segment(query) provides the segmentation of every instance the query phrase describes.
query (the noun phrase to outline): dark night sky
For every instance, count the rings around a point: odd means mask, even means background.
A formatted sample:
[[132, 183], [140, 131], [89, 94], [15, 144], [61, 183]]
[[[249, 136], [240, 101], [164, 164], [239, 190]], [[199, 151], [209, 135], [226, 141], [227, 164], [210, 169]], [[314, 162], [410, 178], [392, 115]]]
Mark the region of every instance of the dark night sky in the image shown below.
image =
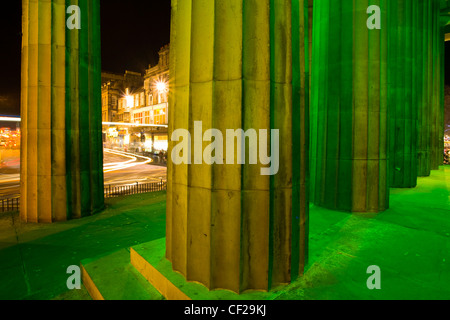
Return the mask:
[[[157, 64], [159, 49], [170, 41], [170, 0], [101, 0], [102, 46], [102, 70], [121, 73], [126, 70], [142, 72], [151, 64]], [[21, 0], [12, 0], [10, 1], [2, 1], [2, 7], [0, 11], [0, 37], [2, 44], [0, 51], [0, 115], [20, 115], [20, 83], [21, 61]]]
[[150, 63], [153, 65], [158, 62], [158, 52], [160, 48], [170, 42], [170, 20], [171, 0], [101, 0], [102, 39], [102, 69], [106, 71], [110, 71], [122, 73], [126, 70], [141, 72], [143, 73]]
[[[151, 64], [157, 63], [158, 56], [157, 51], [170, 40], [170, 0], [101, 0], [102, 36], [102, 70], [121, 73], [127, 70], [142, 72]], [[2, 9], [0, 9], [0, 38], [2, 42], [0, 53], [0, 114], [20, 115], [20, 96], [21, 30], [21, 1], [17, 0], [2, 1]], [[447, 62], [446, 67], [446, 82], [450, 85], [450, 42], [446, 42], [446, 49]]]
[[3, 8], [3, 2], [0, 11], [0, 37], [2, 44], [0, 51], [0, 114], [19, 115], [20, 111], [20, 83], [21, 61], [21, 9], [22, 1], [16, 0], [6, 2]]

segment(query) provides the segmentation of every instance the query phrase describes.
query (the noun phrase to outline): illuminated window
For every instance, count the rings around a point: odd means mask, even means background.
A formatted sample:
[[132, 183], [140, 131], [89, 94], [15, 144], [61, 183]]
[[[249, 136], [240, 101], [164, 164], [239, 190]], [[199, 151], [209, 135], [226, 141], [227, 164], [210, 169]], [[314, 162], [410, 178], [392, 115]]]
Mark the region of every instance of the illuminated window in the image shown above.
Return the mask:
[[137, 124], [143, 124], [143, 113], [136, 113], [135, 115], [134, 113], [134, 117], [133, 122]]

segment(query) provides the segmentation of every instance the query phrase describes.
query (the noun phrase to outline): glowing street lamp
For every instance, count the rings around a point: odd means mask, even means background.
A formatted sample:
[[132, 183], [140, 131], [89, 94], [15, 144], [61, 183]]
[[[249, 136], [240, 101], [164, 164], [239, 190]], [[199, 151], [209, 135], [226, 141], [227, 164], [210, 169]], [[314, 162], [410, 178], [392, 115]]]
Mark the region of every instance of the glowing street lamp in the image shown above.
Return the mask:
[[162, 81], [157, 81], [156, 84], [156, 88], [159, 93], [164, 93], [168, 91], [168, 87], [166, 82]]
[[126, 91], [125, 96], [124, 95], [126, 102], [126, 107], [129, 109], [133, 107], [134, 107], [134, 98], [133, 96], [129, 94], [129, 90], [127, 87]]
[[134, 105], [134, 97], [130, 95], [126, 95], [125, 98], [127, 103], [127, 107], [128, 109], [133, 107]]

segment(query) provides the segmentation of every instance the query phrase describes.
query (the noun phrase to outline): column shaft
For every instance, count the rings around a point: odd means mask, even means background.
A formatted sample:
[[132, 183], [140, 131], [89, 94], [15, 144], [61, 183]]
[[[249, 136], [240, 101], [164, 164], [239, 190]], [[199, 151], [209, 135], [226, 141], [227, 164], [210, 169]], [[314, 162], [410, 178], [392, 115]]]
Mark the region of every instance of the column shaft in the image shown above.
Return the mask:
[[417, 51], [417, 65], [418, 73], [417, 92], [419, 104], [418, 113], [418, 176], [429, 176], [432, 170], [437, 170], [442, 163], [443, 137], [443, 105], [442, 96], [443, 92], [442, 81], [442, 76], [443, 52], [442, 47], [443, 37], [440, 24], [440, 4], [438, 0], [422, 0], [417, 2], [418, 7], [417, 14], [418, 25], [416, 41]]
[[[368, 30], [367, 25], [369, 1], [343, 1], [317, 0], [314, 4], [312, 82], [311, 135], [311, 184], [312, 200], [315, 204], [332, 209], [360, 212], [378, 212], [388, 209], [388, 148], [387, 87], [387, 27], [380, 30]], [[371, 5], [378, 5], [381, 9], [381, 25], [387, 26], [386, 1], [370, 1]]]
[[[23, 220], [29, 222], [53, 222], [86, 216], [103, 209], [103, 179], [100, 110], [100, 48], [99, 1], [95, 0], [66, 1], [62, 0], [23, 0], [22, 90], [21, 214]], [[67, 9], [71, 5], [79, 5], [81, 12], [81, 30], [71, 30], [66, 27]]]
[[[170, 136], [179, 129], [188, 129], [191, 134], [190, 154], [191, 164], [169, 164], [168, 175], [167, 229], [166, 256], [172, 263], [174, 270], [181, 272], [188, 280], [197, 281], [212, 289], [220, 288], [240, 292], [250, 289], [268, 290], [272, 285], [289, 282], [303, 272], [307, 251], [307, 199], [308, 95], [309, 48], [308, 43], [308, 2], [287, 0], [173, 0], [172, 4], [171, 95]], [[279, 172], [271, 177], [260, 174], [268, 165], [259, 160], [253, 163], [252, 151], [269, 156], [279, 150]], [[271, 129], [279, 129], [280, 143], [272, 150], [270, 146]], [[215, 161], [211, 166], [202, 159], [203, 153], [208, 154], [215, 147]], [[267, 135], [269, 144], [267, 148], [263, 145], [249, 147], [249, 142], [257, 143]], [[169, 141], [169, 161], [175, 148], [179, 141]], [[244, 163], [238, 162], [240, 153], [245, 154]], [[231, 159], [227, 148], [234, 146]], [[220, 132], [223, 141], [216, 141]], [[239, 138], [239, 133], [244, 133], [245, 138]]]
[[417, 48], [414, 44], [417, 36], [417, 26], [418, 2], [405, 0], [389, 1], [388, 41], [389, 47], [388, 68], [390, 119], [390, 186], [400, 188], [411, 188], [417, 185], [417, 158], [418, 154], [417, 147], [418, 97], [415, 83], [418, 79]]

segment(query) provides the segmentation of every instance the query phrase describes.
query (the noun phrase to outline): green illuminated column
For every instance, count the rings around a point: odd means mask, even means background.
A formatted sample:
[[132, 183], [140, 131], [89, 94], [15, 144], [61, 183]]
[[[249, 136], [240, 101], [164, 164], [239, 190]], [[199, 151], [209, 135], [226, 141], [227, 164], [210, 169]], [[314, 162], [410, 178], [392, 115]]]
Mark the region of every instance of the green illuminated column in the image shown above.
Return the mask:
[[418, 19], [419, 1], [399, 0], [397, 1], [389, 1], [388, 42], [388, 80], [390, 128], [390, 186], [400, 188], [411, 188], [417, 185], [417, 159], [418, 155], [417, 146], [418, 133], [417, 129], [418, 113], [418, 99], [417, 84], [421, 74], [418, 49], [415, 45], [418, 37]]
[[[314, 1], [312, 81], [311, 114], [311, 200], [317, 205], [333, 209], [357, 212], [379, 212], [387, 209], [389, 201], [388, 176], [388, 121], [387, 98], [387, 0], [372, 1], [364, 0], [350, 1], [318, 0]], [[369, 30], [367, 26], [368, 15], [367, 10], [370, 5], [378, 5], [381, 9], [381, 30]]]
[[[268, 290], [274, 285], [289, 282], [301, 274], [307, 261], [308, 217], [307, 195], [308, 147], [309, 46], [308, 35], [308, 2], [297, 0], [172, 0], [171, 85], [169, 125], [170, 136], [176, 129], [188, 129], [192, 137], [191, 164], [176, 165], [170, 162], [173, 149], [179, 142], [169, 140], [166, 252], [174, 270], [183, 274], [188, 280], [200, 282], [210, 289], [222, 288], [240, 292], [250, 289]], [[256, 130], [279, 130], [279, 172], [272, 177], [261, 175], [261, 168], [268, 167], [259, 161], [251, 165], [247, 154], [245, 164], [206, 164], [202, 159], [202, 154], [212, 142], [205, 142], [199, 147], [194, 146], [209, 129], [218, 129], [223, 135], [226, 144], [226, 131], [231, 129]], [[202, 133], [195, 135], [194, 129], [196, 121], [202, 121]], [[267, 149], [268, 155], [276, 151]], [[248, 155], [248, 143], [244, 149]]]
[[441, 157], [438, 156], [439, 166], [441, 166], [444, 164], [443, 160], [443, 156], [442, 156], [445, 145], [444, 139], [446, 127], [445, 118], [446, 111], [445, 100], [445, 68], [447, 61], [446, 62], [445, 35], [445, 26], [447, 22], [447, 19], [442, 20], [442, 15], [440, 18], [441, 25], [440, 26], [440, 66], [441, 70], [440, 75], [440, 90], [439, 94], [440, 100], [439, 98], [440, 106], [440, 129], [439, 137], [440, 139], [438, 147]]
[[417, 40], [417, 58], [416, 62], [417, 74], [417, 94], [419, 106], [418, 111], [418, 176], [429, 176], [432, 170], [437, 170], [442, 163], [443, 137], [443, 107], [442, 96], [443, 92], [441, 71], [442, 73], [443, 55], [442, 42], [444, 41], [440, 24], [440, 4], [438, 0], [421, 0], [417, 2], [417, 17], [418, 21]]
[[[62, 0], [23, 0], [22, 90], [22, 104], [21, 109], [22, 125], [21, 176], [21, 218], [28, 222], [52, 222], [83, 217], [103, 209], [104, 205], [103, 192], [103, 161], [101, 137], [101, 98], [100, 93], [101, 77], [100, 54], [100, 21], [99, 0], [66, 1]], [[79, 5], [81, 15], [81, 30], [67, 28], [66, 20], [70, 15], [65, 14], [70, 5]]]
[[441, 99], [441, 90], [443, 90], [441, 83], [442, 80], [441, 75], [442, 70], [441, 65], [443, 64], [444, 54], [442, 50], [442, 44], [444, 40], [441, 30], [440, 9], [440, 0], [432, 0], [431, 6], [432, 14], [431, 28], [432, 32], [432, 57], [433, 61], [432, 68], [432, 106], [430, 118], [431, 124], [431, 152], [430, 156], [431, 166], [431, 170], [438, 170], [439, 166], [443, 165], [443, 150], [444, 124], [443, 120], [444, 112], [444, 106]]
[[418, 118], [418, 176], [429, 176], [431, 171], [430, 160], [430, 135], [431, 133], [430, 128], [429, 115], [431, 111], [430, 93], [430, 64], [432, 52], [429, 43], [430, 39], [429, 12], [429, 8], [430, 0], [422, 0], [418, 2], [419, 9], [418, 16], [418, 32], [417, 36], [418, 48], [418, 77], [419, 81], [418, 86], [419, 101]]

